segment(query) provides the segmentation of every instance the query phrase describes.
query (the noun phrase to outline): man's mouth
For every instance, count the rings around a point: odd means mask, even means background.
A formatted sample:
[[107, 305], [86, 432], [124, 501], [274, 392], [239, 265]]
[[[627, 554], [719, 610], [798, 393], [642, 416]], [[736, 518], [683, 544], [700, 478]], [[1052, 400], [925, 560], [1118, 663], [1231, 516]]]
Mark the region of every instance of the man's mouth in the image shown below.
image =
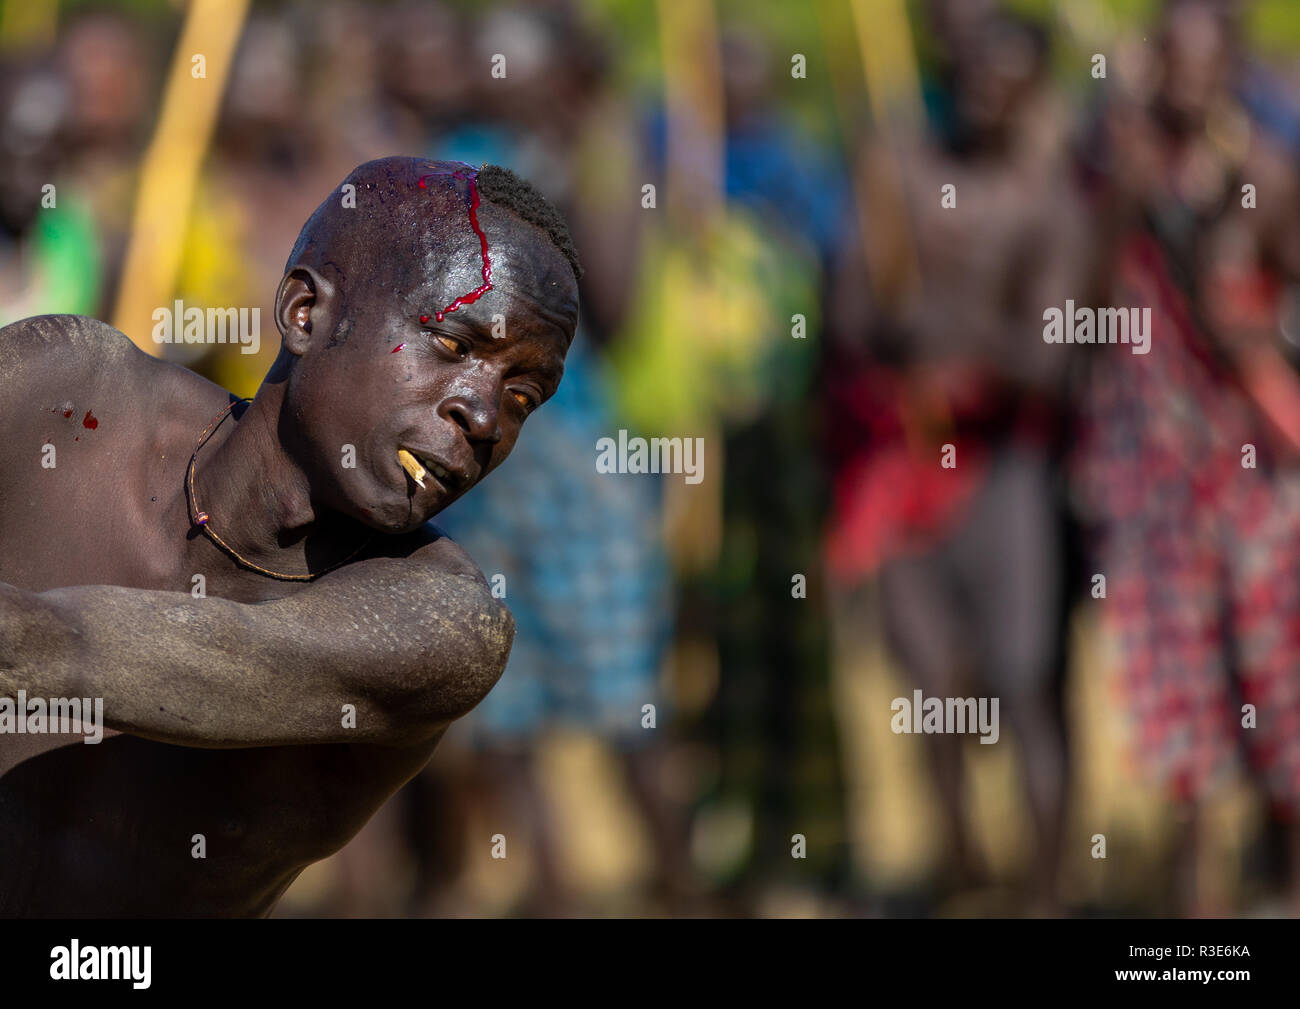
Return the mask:
[[427, 488], [426, 480], [431, 474], [447, 489], [454, 489], [466, 480], [463, 474], [453, 471], [433, 457], [413, 452], [401, 448], [398, 452], [399, 463], [415, 483], [422, 488]]

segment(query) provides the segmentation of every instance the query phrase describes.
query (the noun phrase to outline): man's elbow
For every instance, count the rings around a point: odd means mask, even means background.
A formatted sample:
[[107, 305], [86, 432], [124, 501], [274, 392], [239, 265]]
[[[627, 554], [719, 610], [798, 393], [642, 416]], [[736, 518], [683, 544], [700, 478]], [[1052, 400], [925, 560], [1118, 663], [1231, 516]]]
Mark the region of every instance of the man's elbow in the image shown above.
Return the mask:
[[436, 703], [444, 720], [451, 721], [464, 716], [481, 702], [500, 679], [505, 669], [515, 636], [515, 626], [512, 614], [506, 605], [488, 594], [482, 599], [473, 617], [464, 656], [457, 669], [454, 662], [449, 675], [444, 675], [438, 689]]
[[403, 737], [432, 731], [462, 717], [479, 704], [502, 676], [516, 632], [512, 615], [502, 601], [492, 598], [486, 585], [477, 586], [459, 599], [450, 613], [445, 613], [425, 639], [413, 664], [414, 669], [384, 691], [379, 702], [391, 731]]

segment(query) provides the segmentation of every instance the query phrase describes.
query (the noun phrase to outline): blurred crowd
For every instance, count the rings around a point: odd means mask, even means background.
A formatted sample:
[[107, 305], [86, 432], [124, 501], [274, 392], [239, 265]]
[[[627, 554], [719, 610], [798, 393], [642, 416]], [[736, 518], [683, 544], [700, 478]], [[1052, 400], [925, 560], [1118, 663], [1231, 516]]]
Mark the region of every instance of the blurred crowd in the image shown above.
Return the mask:
[[[392, 153], [505, 165], [532, 181], [564, 211], [583, 261], [582, 319], [559, 394], [531, 419], [508, 465], [437, 519], [503, 587], [519, 628], [507, 673], [485, 702], [449, 732], [432, 760], [339, 855], [304, 872], [279, 915], [674, 914], [1280, 914], [1300, 912], [1300, 80], [1300, 10], [1244, 0], [1037, 3], [988, 0], [826, 0], [813, 4], [609, 0], [485, 3], [253, 2], [243, 25], [190, 206], [174, 285], [157, 304], [261, 307], [265, 321], [297, 229], [355, 164]], [[142, 173], [186, 11], [183, 4], [7, 3], [0, 29], [0, 322], [65, 311], [114, 320]], [[891, 731], [892, 698], [997, 696], [1004, 719], [999, 743]], [[704, 480], [595, 472], [596, 441], [619, 434], [705, 439]], [[1150, 347], [1046, 341], [1046, 310], [1148, 307]], [[240, 395], [253, 395], [279, 346], [265, 331], [259, 353], [177, 344], [166, 351]]]

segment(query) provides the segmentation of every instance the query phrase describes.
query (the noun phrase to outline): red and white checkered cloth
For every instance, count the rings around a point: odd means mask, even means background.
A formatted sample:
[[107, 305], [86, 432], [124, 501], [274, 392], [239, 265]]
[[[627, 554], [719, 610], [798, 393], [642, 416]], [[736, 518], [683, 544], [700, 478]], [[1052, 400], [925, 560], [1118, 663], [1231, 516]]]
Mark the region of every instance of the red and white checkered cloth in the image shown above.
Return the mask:
[[[1152, 307], [1150, 354], [1134, 356], [1124, 344], [1094, 348], [1097, 366], [1082, 401], [1082, 427], [1070, 463], [1081, 510], [1095, 531], [1094, 569], [1107, 577], [1106, 623], [1121, 644], [1124, 692], [1141, 757], [1178, 798], [1202, 797], [1243, 751], [1258, 772], [1278, 815], [1300, 816], [1300, 474], [1271, 464], [1262, 420], [1226, 366], [1210, 353], [1165, 265], [1156, 240], [1144, 235], [1130, 241], [1119, 261], [1116, 305]], [[1257, 468], [1242, 467], [1243, 445], [1256, 446]], [[1255, 728], [1242, 728], [1244, 704], [1255, 705]]]

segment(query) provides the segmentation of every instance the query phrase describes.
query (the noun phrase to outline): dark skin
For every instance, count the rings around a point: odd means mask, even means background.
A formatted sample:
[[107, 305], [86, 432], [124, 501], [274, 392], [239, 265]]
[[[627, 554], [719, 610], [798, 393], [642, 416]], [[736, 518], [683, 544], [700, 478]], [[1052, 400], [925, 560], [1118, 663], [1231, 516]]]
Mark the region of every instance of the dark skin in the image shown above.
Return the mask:
[[[1210, 126], [1215, 107], [1235, 107], [1232, 87], [1241, 67], [1240, 26], [1222, 5], [1188, 0], [1166, 4], [1157, 30], [1156, 91], [1145, 104], [1133, 98], [1114, 104], [1107, 126], [1117, 161], [1109, 179], [1116, 203], [1134, 216], [1144, 211], [1154, 217], [1200, 214], [1199, 225], [1178, 250], [1196, 267], [1195, 307], [1201, 314], [1203, 333], [1236, 371], [1273, 437], [1269, 447], [1282, 460], [1277, 479], [1285, 480], [1300, 448], [1300, 382], [1277, 348], [1277, 319], [1258, 315], [1259, 303], [1236, 304], [1232, 292], [1220, 286], [1235, 270], [1294, 282], [1300, 275], [1300, 238], [1295, 228], [1300, 200], [1293, 157], [1261, 128], [1247, 124], [1235, 150], [1212, 137]], [[1172, 851], [1176, 912], [1184, 916], [1222, 916], [1226, 911], [1206, 878], [1204, 852], [1209, 831], [1201, 795], [1176, 800], [1173, 811], [1177, 826]], [[1271, 825], [1280, 832], [1286, 847], [1288, 898], [1293, 910], [1300, 910], [1300, 824], [1278, 819]], [[1245, 181], [1257, 186], [1260, 209], [1242, 207], [1239, 185]]]
[[[437, 323], [434, 313], [481, 282], [478, 242], [468, 226], [465, 181], [416, 179], [440, 166], [415, 159], [387, 159], [356, 170], [357, 210], [339, 211], [336, 192], [308, 224], [314, 240], [296, 250], [275, 300], [283, 351], [251, 404], [233, 411], [198, 455], [194, 491], [214, 530], [247, 560], [280, 573], [320, 572], [370, 541], [357, 558], [311, 582], [276, 581], [241, 567], [191, 525], [184, 475], [200, 433], [232, 399], [226, 391], [188, 371], [146, 356], [104, 323], [63, 315], [26, 320], [0, 331], [0, 408], [7, 432], [0, 458], [0, 696], [104, 698], [105, 740], [94, 746], [68, 735], [0, 735], [0, 915], [265, 915], [303, 867], [341, 848], [391, 795], [424, 766], [447, 725], [477, 704], [502, 674], [514, 623], [471, 560], [428, 520], [506, 459], [529, 412], [555, 392], [577, 321], [577, 285], [569, 264], [542, 230], [485, 201], [478, 217], [491, 245], [494, 289]], [[440, 463], [450, 475], [419, 488], [397, 464], [399, 447]], [[39, 465], [46, 443], [56, 446], [56, 468]], [[205, 835], [206, 859], [191, 857], [195, 833]], [[504, 315], [505, 338], [492, 337], [493, 315]], [[345, 444], [355, 446], [355, 469], [342, 466]], [[191, 595], [196, 573], [206, 580], [206, 598]], [[344, 727], [344, 705], [356, 706], [355, 728]]]
[[[993, 4], [946, 0], [929, 5], [935, 36], [941, 45], [955, 123], [947, 142], [868, 149], [861, 188], [869, 195], [867, 249], [849, 245], [835, 301], [835, 328], [865, 344], [851, 351], [900, 362], [908, 381], [908, 423], [937, 450], [954, 430], [947, 405], [975, 374], [996, 390], [986, 401], [1008, 411], [1037, 400], [1056, 404], [1064, 394], [1066, 356], [1040, 339], [1042, 308], [1083, 294], [1085, 235], [1068, 187], [1055, 116], [1042, 104], [1044, 60], [1027, 33], [1000, 19]], [[1045, 450], [1016, 447], [1010, 422], [988, 439], [996, 458], [962, 522], [922, 552], [891, 558], [880, 571], [885, 636], [910, 679], [930, 695], [953, 696], [975, 681], [1002, 697], [1002, 712], [1022, 748], [1025, 793], [1037, 836], [1026, 905], [1030, 914], [1058, 915], [1057, 880], [1065, 813], [1067, 757], [1056, 654], [1062, 603], [1059, 568], [1063, 542], [1047, 476], [1052, 463]], [[927, 737], [943, 810], [955, 885], [964, 888], [983, 884], [986, 873], [966, 826], [963, 739], [943, 734]], [[957, 205], [945, 209], [938, 195], [947, 182], [956, 186]], [[909, 288], [901, 279], [908, 261], [899, 251], [910, 254], [919, 283]], [[897, 189], [883, 185], [891, 158], [899, 163]], [[984, 577], [998, 586], [996, 594], [977, 588]], [[876, 276], [880, 291], [861, 280]]]

